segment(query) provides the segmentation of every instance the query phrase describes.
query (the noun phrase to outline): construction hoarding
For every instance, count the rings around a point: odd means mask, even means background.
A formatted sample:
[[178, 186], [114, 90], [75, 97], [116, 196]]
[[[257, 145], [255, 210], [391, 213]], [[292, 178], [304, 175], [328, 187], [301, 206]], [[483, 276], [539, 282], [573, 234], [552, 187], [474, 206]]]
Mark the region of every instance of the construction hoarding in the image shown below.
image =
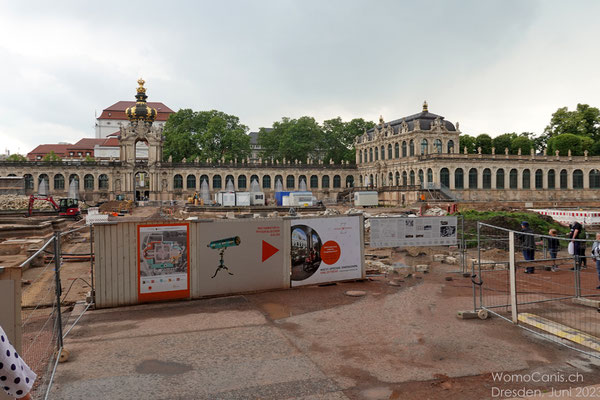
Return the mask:
[[364, 277], [363, 260], [362, 220], [361, 216], [347, 216], [343, 217], [295, 219], [291, 221], [291, 286], [298, 286], [354, 279], [360, 279]]
[[285, 242], [284, 223], [282, 219], [247, 219], [204, 222], [194, 224], [197, 231], [195, 246], [193, 255], [195, 267], [193, 277], [193, 297], [289, 287], [289, 273], [286, 264], [289, 245]]
[[138, 225], [138, 300], [145, 301], [186, 298], [190, 297], [189, 272], [189, 224], [154, 224], [150, 225]]
[[442, 217], [370, 217], [370, 246], [374, 248], [381, 247], [424, 246], [431, 246], [454, 245], [458, 244], [457, 223], [457, 217], [449, 216]]

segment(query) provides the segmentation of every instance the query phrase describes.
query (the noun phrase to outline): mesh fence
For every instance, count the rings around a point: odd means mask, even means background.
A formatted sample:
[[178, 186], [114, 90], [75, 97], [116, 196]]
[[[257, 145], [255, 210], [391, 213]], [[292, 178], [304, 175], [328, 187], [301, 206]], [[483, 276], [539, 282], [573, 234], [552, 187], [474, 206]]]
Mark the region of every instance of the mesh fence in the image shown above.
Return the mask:
[[[551, 339], [600, 358], [600, 315], [597, 303], [588, 300], [599, 300], [600, 271], [596, 269], [596, 257], [590, 256], [593, 240], [579, 240], [572, 255], [568, 250], [571, 239], [557, 236], [538, 235], [531, 233], [513, 232], [514, 238], [512, 249], [514, 253], [514, 297], [516, 305], [516, 315], [520, 325], [537, 333], [542, 333]], [[477, 258], [473, 259], [474, 303], [475, 308], [481, 308], [512, 322], [516, 316], [512, 313], [511, 278], [510, 264], [511, 260], [510, 230], [479, 223], [478, 228]], [[578, 346], [583, 343], [587, 346]]]

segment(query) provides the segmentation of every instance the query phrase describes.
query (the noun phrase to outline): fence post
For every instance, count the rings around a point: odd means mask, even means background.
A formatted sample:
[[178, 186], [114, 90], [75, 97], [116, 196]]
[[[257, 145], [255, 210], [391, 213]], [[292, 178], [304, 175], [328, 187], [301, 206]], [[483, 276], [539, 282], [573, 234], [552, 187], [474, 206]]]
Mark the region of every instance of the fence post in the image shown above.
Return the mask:
[[511, 312], [512, 320], [513, 324], [518, 324], [517, 296], [516, 284], [516, 280], [515, 243], [515, 231], [509, 231], [509, 271], [510, 293]]
[[61, 305], [61, 299], [62, 291], [60, 277], [61, 258], [60, 237], [60, 231], [54, 231], [54, 246], [55, 268], [55, 287], [56, 291], [57, 311], [58, 338], [59, 349], [63, 348], [62, 316]]

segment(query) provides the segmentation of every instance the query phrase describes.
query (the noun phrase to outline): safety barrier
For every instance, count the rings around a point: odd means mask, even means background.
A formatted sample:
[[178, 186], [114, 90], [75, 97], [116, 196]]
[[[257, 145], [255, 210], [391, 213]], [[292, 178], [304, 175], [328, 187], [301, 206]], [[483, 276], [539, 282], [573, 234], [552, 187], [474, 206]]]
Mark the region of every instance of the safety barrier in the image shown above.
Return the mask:
[[173, 220], [111, 222], [94, 224], [94, 266], [95, 306], [100, 308], [130, 305], [152, 301], [178, 299], [193, 299], [211, 296], [286, 288], [295, 286], [365, 278], [363, 218], [361, 214], [344, 216], [300, 217], [216, 220], [177, 221]]

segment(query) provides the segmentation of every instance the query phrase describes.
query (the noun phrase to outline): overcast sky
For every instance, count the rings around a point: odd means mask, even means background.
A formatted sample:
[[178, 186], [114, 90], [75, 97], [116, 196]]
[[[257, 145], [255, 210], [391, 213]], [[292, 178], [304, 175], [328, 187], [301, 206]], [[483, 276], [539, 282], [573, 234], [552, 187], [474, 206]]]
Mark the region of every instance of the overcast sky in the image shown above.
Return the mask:
[[0, 128], [1, 148], [26, 153], [40, 143], [72, 142], [94, 135], [95, 114], [119, 100], [134, 100], [137, 78], [145, 78], [149, 101], [161, 101], [175, 110], [190, 108], [197, 110], [217, 109], [238, 116], [252, 131], [285, 117], [313, 116], [319, 121], [340, 116], [346, 121], [357, 116], [376, 121], [380, 114], [388, 121], [419, 112], [424, 99], [429, 102], [429, 110], [453, 122], [459, 121], [462, 132], [474, 135], [485, 132], [493, 136], [507, 132], [542, 132], [556, 108], [584, 103], [600, 107], [600, 22], [600, 1], [507, 1], [393, 1], [312, 0], [196, 1], [92, 2], [80, 1], [0, 1]]

